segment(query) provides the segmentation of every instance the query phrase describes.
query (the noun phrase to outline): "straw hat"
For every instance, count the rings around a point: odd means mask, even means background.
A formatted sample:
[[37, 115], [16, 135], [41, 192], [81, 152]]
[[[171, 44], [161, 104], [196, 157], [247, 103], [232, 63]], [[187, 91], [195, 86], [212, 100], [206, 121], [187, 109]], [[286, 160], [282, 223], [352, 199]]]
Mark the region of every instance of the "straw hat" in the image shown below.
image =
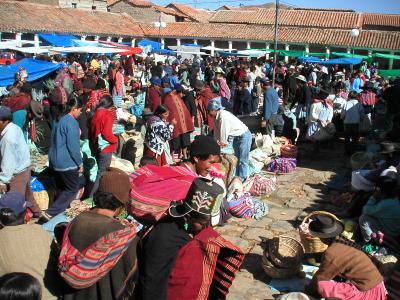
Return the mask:
[[306, 82], [307, 82], [307, 81], [305, 77], [306, 76], [300, 75], [295, 78], [301, 81]]

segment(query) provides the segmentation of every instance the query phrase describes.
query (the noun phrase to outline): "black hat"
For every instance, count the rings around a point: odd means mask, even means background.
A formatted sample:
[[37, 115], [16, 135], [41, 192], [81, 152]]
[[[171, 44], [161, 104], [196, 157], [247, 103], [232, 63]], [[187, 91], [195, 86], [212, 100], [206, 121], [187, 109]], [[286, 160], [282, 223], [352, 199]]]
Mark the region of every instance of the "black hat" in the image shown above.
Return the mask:
[[329, 91], [326, 90], [321, 88], [318, 93], [317, 95], [318, 99], [325, 100], [329, 95]]
[[269, 79], [264, 77], [265, 78], [261, 78], [260, 83], [264, 85], [266, 85], [270, 84], [270, 80]]
[[215, 139], [211, 137], [202, 135], [200, 135], [195, 138], [195, 140], [191, 143], [190, 148], [190, 154], [193, 158], [193, 156], [204, 155], [209, 155], [213, 154], [216, 155], [220, 155], [221, 151], [220, 147]]
[[193, 211], [208, 216], [218, 215], [222, 201], [224, 191], [222, 187], [213, 181], [205, 178], [196, 178], [193, 182], [191, 186], [185, 199], [182, 204], [174, 204], [170, 206], [169, 210], [169, 214], [173, 217], [180, 217], [184, 216]]
[[318, 215], [314, 217], [314, 218], [310, 223], [309, 228], [310, 234], [313, 236], [323, 238], [331, 238], [335, 237], [339, 235], [343, 232], [344, 228], [344, 225], [333, 217], [325, 215]]

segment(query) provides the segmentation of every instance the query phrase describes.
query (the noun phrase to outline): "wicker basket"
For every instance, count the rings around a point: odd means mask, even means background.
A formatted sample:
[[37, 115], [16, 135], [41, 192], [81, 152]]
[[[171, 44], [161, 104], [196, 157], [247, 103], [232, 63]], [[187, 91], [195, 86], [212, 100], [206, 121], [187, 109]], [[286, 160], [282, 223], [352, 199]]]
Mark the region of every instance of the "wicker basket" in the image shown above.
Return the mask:
[[264, 255], [262, 257], [262, 267], [267, 275], [272, 278], [280, 279], [293, 277], [294, 276], [298, 273], [298, 270], [299, 266], [294, 266], [291, 268], [281, 268], [277, 267], [273, 264], [268, 256], [268, 250], [264, 251]]
[[298, 153], [298, 149], [297, 146], [289, 144], [285, 144], [287, 145], [282, 145], [280, 149], [281, 155], [281, 157], [290, 158], [297, 158]]
[[[303, 245], [305, 254], [306, 253], [319, 253], [324, 252], [327, 248], [328, 246], [321, 241], [320, 238], [311, 236], [311, 235], [303, 233], [300, 229], [299, 231], [300, 238], [301, 240], [301, 244]], [[333, 218], [339, 221], [340, 221], [336, 216], [328, 212], [324, 211], [314, 211], [304, 218], [302, 224], [306, 223], [309, 219], [316, 215], [325, 215]]]
[[293, 268], [293, 266], [297, 266], [301, 264], [304, 254], [303, 245], [295, 239], [290, 237], [284, 236], [279, 237], [275, 237], [269, 244], [269, 256], [274, 265], [278, 267], [285, 268]]
[[45, 190], [38, 192], [33, 192], [33, 196], [38, 205], [41, 210], [45, 210], [48, 209], [49, 205], [49, 195], [47, 191]]

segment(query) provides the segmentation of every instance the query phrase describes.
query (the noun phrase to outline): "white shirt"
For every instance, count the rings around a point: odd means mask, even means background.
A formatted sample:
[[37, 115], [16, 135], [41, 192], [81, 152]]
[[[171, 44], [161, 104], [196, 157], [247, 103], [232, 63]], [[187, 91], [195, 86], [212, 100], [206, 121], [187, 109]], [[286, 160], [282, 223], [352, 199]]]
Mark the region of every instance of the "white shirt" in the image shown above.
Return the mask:
[[234, 137], [243, 135], [249, 128], [239, 119], [231, 113], [225, 110], [220, 110], [217, 114], [215, 121], [214, 132], [214, 137], [219, 141], [224, 144], [228, 144], [228, 136], [234, 136]]

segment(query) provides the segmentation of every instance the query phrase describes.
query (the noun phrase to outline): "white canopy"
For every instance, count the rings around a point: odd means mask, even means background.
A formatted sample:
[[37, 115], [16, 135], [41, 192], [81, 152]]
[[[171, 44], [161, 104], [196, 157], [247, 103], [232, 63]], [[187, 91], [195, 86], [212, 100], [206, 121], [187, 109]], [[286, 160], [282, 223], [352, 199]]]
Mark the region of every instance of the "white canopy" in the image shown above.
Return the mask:
[[84, 46], [80, 47], [54, 47], [50, 49], [51, 52], [64, 53], [116, 53], [125, 52], [128, 50], [124, 49], [108, 48], [104, 47], [88, 46]]

